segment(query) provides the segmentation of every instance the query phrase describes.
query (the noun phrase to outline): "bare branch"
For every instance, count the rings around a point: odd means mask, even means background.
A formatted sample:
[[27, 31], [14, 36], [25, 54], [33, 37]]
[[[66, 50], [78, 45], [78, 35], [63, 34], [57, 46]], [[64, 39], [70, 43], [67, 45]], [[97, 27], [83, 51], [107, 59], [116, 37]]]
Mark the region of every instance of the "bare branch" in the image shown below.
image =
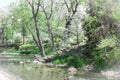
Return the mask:
[[69, 13], [70, 11], [70, 9], [68, 5], [66, 0], [64, 0], [66, 6], [68, 10]]
[[75, 6], [73, 10], [71, 11], [73, 12], [72, 17], [77, 11], [77, 9], [79, 4], [78, 0], [75, 0]]
[[29, 0], [26, 0], [31, 7], [32, 7], [32, 5]]
[[30, 6], [31, 6], [32, 10], [33, 18], [35, 14], [34, 4], [33, 0], [32, 3], [28, 0], [27, 1]]
[[48, 16], [46, 11], [45, 10], [44, 5], [43, 7], [40, 3], [39, 5], [42, 9], [46, 17], [47, 20], [48, 18]]
[[35, 14], [35, 16], [37, 16], [39, 9], [40, 0], [38, 0], [38, 3], [37, 8]]
[[48, 18], [50, 19], [52, 17], [53, 9], [53, 0], [51, 0], [51, 12]]

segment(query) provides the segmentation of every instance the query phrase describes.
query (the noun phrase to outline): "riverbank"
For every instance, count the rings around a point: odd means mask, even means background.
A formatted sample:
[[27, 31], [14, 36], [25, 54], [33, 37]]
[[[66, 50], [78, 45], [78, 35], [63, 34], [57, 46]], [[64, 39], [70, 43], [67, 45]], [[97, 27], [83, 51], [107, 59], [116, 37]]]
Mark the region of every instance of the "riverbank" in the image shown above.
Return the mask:
[[4, 69], [0, 67], [0, 80], [23, 80], [18, 77], [8, 72]]

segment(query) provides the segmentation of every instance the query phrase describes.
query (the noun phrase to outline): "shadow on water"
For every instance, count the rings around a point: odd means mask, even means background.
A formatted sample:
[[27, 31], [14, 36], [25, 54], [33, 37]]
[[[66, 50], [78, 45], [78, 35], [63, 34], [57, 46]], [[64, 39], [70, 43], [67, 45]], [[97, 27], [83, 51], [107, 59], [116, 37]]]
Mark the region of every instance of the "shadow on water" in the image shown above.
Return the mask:
[[[32, 55], [22, 55], [14, 54], [16, 55], [10, 54], [0, 54], [0, 65], [4, 68], [16, 75], [20, 76], [20, 77], [24, 79], [22, 80], [120, 80], [115, 78], [114, 79], [110, 78], [112, 79], [108, 79], [108, 78], [104, 76], [99, 73], [96, 73], [87, 71], [79, 70], [77, 74], [73, 75], [72, 74], [68, 74], [66, 69], [54, 68], [49, 68], [45, 66], [41, 65], [35, 64], [30, 63], [30, 61], [31, 63], [34, 59]], [[24, 63], [26, 64], [20, 64], [20, 61], [24, 62], [28, 62], [29, 60], [29, 63]]]

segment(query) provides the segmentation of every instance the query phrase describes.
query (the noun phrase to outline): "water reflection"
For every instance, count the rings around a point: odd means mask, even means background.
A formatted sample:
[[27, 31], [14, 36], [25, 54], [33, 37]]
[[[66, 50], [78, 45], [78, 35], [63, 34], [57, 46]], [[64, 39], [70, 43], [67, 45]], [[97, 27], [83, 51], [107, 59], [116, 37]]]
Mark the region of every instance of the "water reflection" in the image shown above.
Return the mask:
[[32, 62], [34, 60], [32, 56], [31, 55], [27, 56], [15, 55], [16, 56], [12, 55], [3, 55], [1, 59], [0, 57], [0, 62], [1, 66], [5, 68], [11, 72], [15, 74], [20, 76], [20, 77], [24, 79], [22, 80], [119, 80], [118, 78], [114, 78], [114, 79], [111, 78], [109, 79], [103, 75], [99, 74], [101, 73], [96, 73], [87, 71], [79, 70], [80, 71], [76, 73], [78, 74], [72, 75], [74, 74], [69, 74], [67, 73], [67, 69], [53, 68], [49, 68], [45, 66], [40, 65], [31, 63], [28, 63], [20, 64], [22, 62], [27, 62], [29, 59], [29, 62], [31, 61]]

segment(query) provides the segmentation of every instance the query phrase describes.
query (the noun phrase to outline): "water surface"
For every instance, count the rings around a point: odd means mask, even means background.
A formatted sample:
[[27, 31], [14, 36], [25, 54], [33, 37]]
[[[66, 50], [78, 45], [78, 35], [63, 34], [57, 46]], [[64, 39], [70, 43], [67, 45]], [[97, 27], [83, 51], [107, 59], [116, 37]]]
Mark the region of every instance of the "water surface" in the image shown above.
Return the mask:
[[69, 74], [67, 71], [67, 69], [63, 69], [55, 67], [54, 68], [52, 67], [48, 67], [41, 65], [30, 63], [20, 64], [20, 61], [25, 62], [32, 62], [34, 59], [35, 58], [31, 55], [18, 55], [14, 54], [16, 55], [10, 54], [1, 54], [0, 59], [0, 64], [3, 68], [16, 75], [20, 77], [24, 80], [120, 80], [119, 78], [113, 77], [107, 77], [101, 74], [100, 73], [87, 71], [81, 70], [78, 71], [77, 74]]

